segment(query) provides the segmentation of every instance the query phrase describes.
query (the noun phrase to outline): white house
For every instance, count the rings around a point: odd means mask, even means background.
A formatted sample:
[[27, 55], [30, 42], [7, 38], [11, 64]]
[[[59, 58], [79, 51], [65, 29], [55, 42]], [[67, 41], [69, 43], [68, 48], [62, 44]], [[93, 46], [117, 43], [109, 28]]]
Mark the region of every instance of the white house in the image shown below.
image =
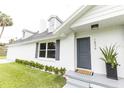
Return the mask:
[[63, 22], [56, 16], [52, 16], [48, 19], [49, 25], [48, 29], [42, 33], [31, 33], [26, 38], [24, 33], [23, 39], [18, 40], [14, 43], [10, 45], [9, 45], [8, 49], [7, 58], [10, 59], [16, 59], [16, 58], [29, 60], [33, 60], [39, 62], [43, 64], [51, 65], [61, 67], [65, 67], [69, 70], [73, 70], [73, 72], [76, 68], [87, 69], [91, 70], [95, 73], [104, 74], [106, 74], [105, 63], [100, 60], [101, 55], [102, 56], [101, 52], [99, 48], [102, 47], [109, 46], [115, 43], [118, 47], [118, 62], [120, 65], [118, 68], [118, 76], [124, 78], [124, 25], [124, 6], [120, 6], [94, 5], [85, 5], [87, 6], [83, 6], [79, 9], [73, 14], [64, 22]]

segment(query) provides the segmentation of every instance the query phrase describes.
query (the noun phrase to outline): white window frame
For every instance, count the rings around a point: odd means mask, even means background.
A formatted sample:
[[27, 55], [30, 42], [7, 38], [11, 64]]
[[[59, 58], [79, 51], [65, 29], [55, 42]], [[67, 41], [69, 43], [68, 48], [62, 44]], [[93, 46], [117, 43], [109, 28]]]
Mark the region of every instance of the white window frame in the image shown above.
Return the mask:
[[[48, 49], [48, 43], [52, 42], [57, 43], [54, 41], [49, 41], [45, 42], [39, 42], [38, 51], [38, 58], [41, 59], [49, 59], [47, 60], [51, 59], [49, 60], [55, 60], [55, 58], [49, 58], [47, 57]], [[40, 50], [40, 44], [42, 43], [46, 43], [46, 50], [45, 57], [41, 57], [39, 56], [40, 52], [39, 54]], [[55, 51], [56, 53], [56, 49], [55, 47]], [[51, 50], [52, 50], [52, 49], [51, 48]]]

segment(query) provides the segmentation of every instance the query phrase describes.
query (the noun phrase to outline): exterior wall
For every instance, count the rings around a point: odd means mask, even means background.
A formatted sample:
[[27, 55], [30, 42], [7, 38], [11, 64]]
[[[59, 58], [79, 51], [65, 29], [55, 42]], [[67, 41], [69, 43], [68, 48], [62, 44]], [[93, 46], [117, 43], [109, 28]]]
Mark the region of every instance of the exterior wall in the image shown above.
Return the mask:
[[75, 47], [75, 36], [73, 33], [71, 34], [66, 38], [61, 40], [60, 43], [60, 61], [61, 59], [60, 63], [64, 64], [62, 65], [64, 66], [68, 69], [70, 70], [74, 70], [75, 66], [74, 68], [75, 64], [74, 66], [75, 62], [75, 49], [74, 51]]
[[[51, 65], [57, 67], [65, 67], [69, 70], [74, 70], [74, 34], [70, 34], [69, 36], [65, 38], [60, 40], [60, 60], [58, 61], [54, 60], [56, 59], [50, 58], [35, 58], [35, 53], [36, 45], [35, 43], [31, 44], [22, 45], [18, 46], [8, 47], [8, 51], [7, 56], [8, 59], [15, 59], [17, 58], [27, 60], [31, 60], [41, 63], [45, 65], [49, 65], [49, 66]], [[56, 41], [54, 40], [49, 40], [49, 43], [51, 41]], [[48, 41], [42, 41], [44, 42], [48, 42]]]
[[100, 29], [97, 31], [83, 31], [79, 32], [76, 34], [76, 38], [90, 37], [91, 41], [91, 59], [92, 69], [95, 73], [106, 74], [106, 72], [105, 63], [100, 60], [100, 59], [102, 56], [100, 49], [99, 49], [100, 47], [103, 48], [106, 46], [109, 46], [113, 44], [116, 44], [117, 48], [118, 56], [118, 62], [121, 66], [118, 67], [118, 74], [120, 77], [124, 77], [124, 70], [123, 72], [124, 66], [123, 58], [124, 52], [124, 27], [122, 26], [118, 26], [116, 27], [112, 27], [101, 29]]
[[62, 23], [57, 20], [55, 22], [55, 29], [59, 27]]
[[48, 30], [49, 32], [53, 32], [53, 30], [54, 30], [62, 24], [62, 23], [58, 21], [55, 17], [51, 18], [49, 21]]
[[24, 45], [14, 46], [10, 46], [8, 47], [7, 56], [8, 59], [12, 59], [15, 60], [16, 58], [25, 59], [31, 59], [35, 57], [35, 48], [36, 50], [35, 46], [36, 47], [35, 43], [31, 44]]
[[48, 29], [49, 32], [52, 32], [55, 28], [55, 23], [56, 19], [55, 18], [51, 18], [53, 19], [49, 20]]
[[74, 70], [74, 53], [75, 55], [74, 50], [74, 34], [70, 34], [69, 36], [65, 38], [60, 40], [60, 60], [58, 61], [54, 60], [56, 59], [48, 58], [37, 58], [33, 59], [33, 60], [46, 65], [51, 65], [57, 67], [64, 67], [68, 70]]

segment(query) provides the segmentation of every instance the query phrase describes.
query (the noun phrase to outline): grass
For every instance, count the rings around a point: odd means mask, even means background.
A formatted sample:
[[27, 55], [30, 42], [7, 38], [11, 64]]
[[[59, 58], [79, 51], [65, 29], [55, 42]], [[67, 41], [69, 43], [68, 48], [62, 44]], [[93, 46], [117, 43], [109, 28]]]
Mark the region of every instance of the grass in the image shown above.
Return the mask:
[[5, 56], [0, 56], [0, 59], [5, 59], [7, 57]]
[[31, 67], [16, 63], [7, 63], [5, 64], [0, 64], [0, 87], [3, 88], [60, 88], [64, 86], [65, 82], [66, 82], [64, 78], [60, 76], [51, 74], [50, 73], [39, 71], [41, 70], [31, 68]]

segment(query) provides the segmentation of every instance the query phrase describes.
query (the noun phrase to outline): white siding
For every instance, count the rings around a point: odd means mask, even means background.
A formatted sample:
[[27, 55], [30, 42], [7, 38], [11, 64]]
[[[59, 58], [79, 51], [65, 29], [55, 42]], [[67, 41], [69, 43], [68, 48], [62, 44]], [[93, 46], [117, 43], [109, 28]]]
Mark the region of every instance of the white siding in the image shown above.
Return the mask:
[[74, 70], [74, 65], [75, 55], [74, 51], [75, 53], [74, 48], [75, 47], [74, 44], [75, 37], [73, 33], [71, 34], [66, 38], [61, 40], [60, 43], [60, 63], [62, 63], [66, 68], [70, 70]]
[[10, 46], [8, 47], [7, 56], [8, 59], [14, 59], [18, 58], [23, 59], [31, 59], [35, 57], [35, 48], [36, 50], [35, 46], [36, 47], [35, 43], [31, 43], [33, 44], [29, 44], [17, 46]]
[[33, 60], [34, 60], [46, 65], [50, 65], [58, 67], [66, 67], [66, 69], [70, 70], [74, 70], [74, 54], [75, 56], [74, 49], [74, 34], [70, 34], [69, 36], [65, 38], [60, 40], [60, 60], [58, 61], [54, 60], [56, 59], [46, 58], [32, 59]]
[[[124, 61], [124, 55], [123, 57], [124, 53], [124, 27], [120, 26], [116, 27], [112, 27], [101, 29], [98, 30], [100, 31], [83, 31], [76, 34], [76, 36], [77, 38], [90, 37], [91, 41], [91, 59], [92, 69], [95, 73], [106, 74], [106, 72], [105, 63], [100, 60], [100, 56], [101, 58], [102, 56], [101, 52], [99, 48], [101, 47], [104, 48], [105, 46], [109, 46], [113, 44], [117, 44], [116, 45], [118, 48], [117, 53], [118, 51], [118, 62], [121, 66], [118, 67], [118, 75], [122, 77], [124, 77], [124, 73], [123, 68], [124, 70], [124, 64], [123, 59]], [[96, 46], [95, 44], [94, 42], [96, 42]]]
[[54, 17], [49, 20], [48, 31], [51, 32], [52, 32], [62, 24], [56, 17]]
[[14, 59], [18, 58], [27, 60], [31, 60], [41, 63], [45, 65], [49, 65], [49, 66], [51, 65], [57, 67], [65, 67], [69, 70], [74, 70], [74, 34], [70, 34], [69, 36], [65, 38], [60, 40], [60, 60], [58, 61], [54, 60], [56, 59], [48, 58], [35, 58], [35, 54], [36, 44], [34, 44], [36, 43], [23, 45], [10, 47], [8, 49], [7, 58], [10, 59]]

